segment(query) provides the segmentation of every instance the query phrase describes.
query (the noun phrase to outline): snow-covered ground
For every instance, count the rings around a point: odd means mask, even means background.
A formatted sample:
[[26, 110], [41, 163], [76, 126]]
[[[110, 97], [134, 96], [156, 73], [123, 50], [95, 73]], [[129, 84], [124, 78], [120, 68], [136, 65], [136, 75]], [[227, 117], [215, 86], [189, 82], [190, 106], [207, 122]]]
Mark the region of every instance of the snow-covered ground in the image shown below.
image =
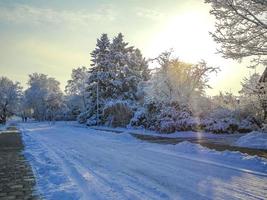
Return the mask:
[[235, 144], [238, 146], [245, 147], [261, 149], [267, 149], [267, 133], [260, 132], [254, 131], [238, 139]]
[[140, 141], [127, 134], [118, 134], [81, 127], [65, 123], [57, 123], [53, 126], [46, 123], [20, 124], [25, 145], [25, 154], [33, 168], [37, 179], [37, 189], [48, 199], [117, 199], [195, 199], [267, 199], [267, 160], [234, 152], [218, 152], [204, 148], [198, 145], [186, 142], [175, 145], [167, 145], [153, 144]]

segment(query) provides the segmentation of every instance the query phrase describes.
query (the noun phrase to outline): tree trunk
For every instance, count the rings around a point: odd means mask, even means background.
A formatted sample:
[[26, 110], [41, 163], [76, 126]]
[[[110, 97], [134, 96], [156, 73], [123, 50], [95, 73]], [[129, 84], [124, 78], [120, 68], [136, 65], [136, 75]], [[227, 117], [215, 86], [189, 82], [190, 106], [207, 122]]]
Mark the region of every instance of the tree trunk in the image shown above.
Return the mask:
[[3, 111], [3, 112], [1, 116], [1, 120], [0, 123], [5, 124], [6, 124], [7, 112], [7, 110], [4, 106]]
[[0, 124], [6, 124], [6, 115], [3, 113], [0, 117]]

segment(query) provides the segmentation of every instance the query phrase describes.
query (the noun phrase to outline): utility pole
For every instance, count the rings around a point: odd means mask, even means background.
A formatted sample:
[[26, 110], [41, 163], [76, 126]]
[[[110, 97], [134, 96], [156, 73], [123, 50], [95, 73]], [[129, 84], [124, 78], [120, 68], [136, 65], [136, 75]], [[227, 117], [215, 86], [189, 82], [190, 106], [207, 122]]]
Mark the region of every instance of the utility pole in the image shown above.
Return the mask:
[[97, 127], [99, 123], [99, 74], [97, 70], [97, 93], [96, 91], [97, 95], [97, 120], [96, 118], [97, 122]]

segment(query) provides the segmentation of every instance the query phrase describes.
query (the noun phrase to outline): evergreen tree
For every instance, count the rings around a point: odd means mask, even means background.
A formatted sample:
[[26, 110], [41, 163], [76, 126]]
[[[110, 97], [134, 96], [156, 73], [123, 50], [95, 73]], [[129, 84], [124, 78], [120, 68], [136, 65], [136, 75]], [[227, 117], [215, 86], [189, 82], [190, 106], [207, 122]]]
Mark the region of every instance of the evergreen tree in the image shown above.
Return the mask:
[[147, 63], [138, 49], [133, 49], [135, 48], [127, 45], [129, 44], [123, 41], [123, 36], [120, 32], [113, 40], [111, 44], [106, 33], [104, 34], [97, 40], [96, 49], [91, 53], [92, 59], [91, 69], [89, 71], [90, 75], [88, 80], [88, 84], [86, 90], [88, 93], [88, 107], [86, 113], [81, 114], [81, 123], [86, 121], [90, 124], [94, 124], [99, 120], [97, 119], [104, 120], [102, 117], [104, 107], [106, 107], [111, 102], [122, 101], [120, 100], [126, 101], [131, 104], [135, 104], [137, 99], [138, 84], [149, 79], [149, 72]]
[[[91, 67], [89, 71], [90, 75], [88, 79], [88, 85], [86, 89], [88, 93], [89, 102], [87, 110], [86, 118], [90, 118], [96, 120], [97, 114], [97, 107], [99, 107], [100, 111], [103, 106], [105, 101], [112, 93], [110, 89], [110, 83], [113, 79], [114, 77], [111, 67], [108, 60], [109, 54], [109, 49], [110, 43], [107, 34], [102, 34], [102, 36], [97, 41], [96, 47], [95, 49], [91, 54], [92, 59], [91, 60], [92, 62]], [[98, 97], [98, 102], [97, 100]]]
[[117, 37], [114, 38], [112, 43], [110, 47], [110, 61], [114, 70], [116, 74], [116, 79], [113, 81], [114, 93], [117, 99], [124, 100], [129, 100], [133, 101], [136, 100], [136, 96], [138, 85], [141, 81], [148, 80], [149, 76], [148, 66], [146, 61], [143, 57], [139, 49], [135, 49], [132, 46], [128, 47], [128, 43], [124, 42], [123, 36], [120, 32]]

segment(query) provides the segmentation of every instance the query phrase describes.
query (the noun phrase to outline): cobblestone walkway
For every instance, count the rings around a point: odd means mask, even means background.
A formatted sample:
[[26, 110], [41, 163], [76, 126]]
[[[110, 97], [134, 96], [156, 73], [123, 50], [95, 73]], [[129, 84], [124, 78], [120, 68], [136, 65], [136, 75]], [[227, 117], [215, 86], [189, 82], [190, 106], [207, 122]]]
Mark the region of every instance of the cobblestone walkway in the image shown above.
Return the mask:
[[40, 199], [34, 191], [35, 181], [31, 168], [25, 159], [22, 153], [23, 145], [21, 139], [21, 135], [16, 131], [12, 132], [10, 129], [9, 131], [0, 134], [0, 200], [26, 200]]

